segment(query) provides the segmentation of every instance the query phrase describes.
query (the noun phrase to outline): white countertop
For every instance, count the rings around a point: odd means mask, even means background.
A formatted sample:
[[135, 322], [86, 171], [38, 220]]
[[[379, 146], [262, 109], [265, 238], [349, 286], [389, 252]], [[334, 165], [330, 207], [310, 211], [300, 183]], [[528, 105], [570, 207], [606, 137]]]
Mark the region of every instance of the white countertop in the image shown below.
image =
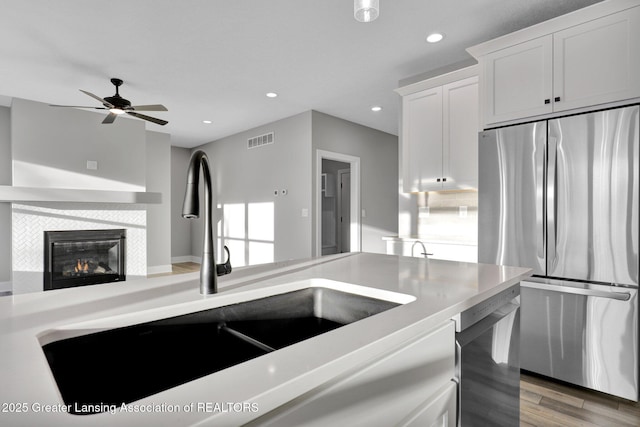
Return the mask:
[[[90, 426], [121, 425], [125, 426], [198, 425], [234, 426], [248, 422], [339, 375], [436, 326], [462, 311], [512, 286], [529, 275], [530, 269], [360, 253], [330, 256], [308, 260], [285, 262], [241, 269], [219, 279], [220, 294], [205, 297], [199, 294], [198, 273], [160, 277], [114, 284], [67, 289], [0, 298], [0, 377], [3, 383], [0, 392], [0, 425], [23, 426]], [[82, 416], [52, 412], [64, 405], [41, 347], [45, 341], [65, 336], [139, 323], [252, 299], [269, 287], [278, 286], [285, 288], [290, 283], [322, 278], [414, 296], [417, 300], [362, 320], [132, 403], [139, 410], [150, 409], [147, 413], [116, 412]], [[228, 403], [248, 403], [250, 410], [218, 412], [220, 408], [229, 408]], [[202, 410], [184, 411], [192, 405], [201, 405]], [[170, 413], [168, 407], [182, 408]]]

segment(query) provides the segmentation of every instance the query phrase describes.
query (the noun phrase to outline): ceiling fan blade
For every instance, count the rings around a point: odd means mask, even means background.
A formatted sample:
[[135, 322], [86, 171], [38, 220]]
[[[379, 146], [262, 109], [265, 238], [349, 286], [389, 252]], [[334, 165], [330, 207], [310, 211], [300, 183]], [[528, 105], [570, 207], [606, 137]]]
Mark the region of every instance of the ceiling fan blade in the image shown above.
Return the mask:
[[80, 89], [80, 91], [93, 98], [99, 101], [104, 105], [109, 107], [111, 108], [115, 107], [113, 106], [114, 105], [101, 98], [96, 95], [84, 90]]
[[135, 117], [155, 123], [159, 125], [165, 125], [169, 122], [164, 120], [163, 120], [145, 115], [134, 112], [128, 111], [126, 113]]
[[137, 111], [168, 111], [166, 107], [160, 104], [157, 104], [153, 105], [142, 105], [132, 106], [131, 109]]
[[113, 113], [109, 113], [102, 122], [102, 124], [110, 124], [114, 122], [117, 117], [117, 114]]
[[65, 105], [49, 104], [49, 106], [54, 107], [58, 107], [77, 108], [96, 109], [102, 110], [106, 110], [108, 108], [104, 107], [85, 106]]

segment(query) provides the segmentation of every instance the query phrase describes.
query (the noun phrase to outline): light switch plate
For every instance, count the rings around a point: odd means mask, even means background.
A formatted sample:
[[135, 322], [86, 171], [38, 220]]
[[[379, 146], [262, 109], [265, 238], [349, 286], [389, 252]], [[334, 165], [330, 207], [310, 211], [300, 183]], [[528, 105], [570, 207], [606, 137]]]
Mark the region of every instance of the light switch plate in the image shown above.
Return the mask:
[[98, 168], [98, 163], [97, 161], [87, 160], [86, 165], [86, 169], [91, 170], [97, 170]]

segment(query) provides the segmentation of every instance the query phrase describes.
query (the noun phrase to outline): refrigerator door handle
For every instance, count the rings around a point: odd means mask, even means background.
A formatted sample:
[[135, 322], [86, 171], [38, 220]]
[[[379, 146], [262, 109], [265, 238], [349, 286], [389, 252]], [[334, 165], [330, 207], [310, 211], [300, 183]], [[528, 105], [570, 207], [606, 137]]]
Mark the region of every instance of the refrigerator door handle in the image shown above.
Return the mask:
[[548, 161], [547, 166], [546, 210], [547, 216], [546, 224], [547, 244], [547, 273], [553, 270], [557, 262], [557, 255], [556, 251], [557, 243], [557, 225], [556, 221], [557, 215], [557, 207], [555, 202], [557, 187], [557, 151], [558, 139], [550, 134], [548, 138], [547, 155]]
[[[536, 215], [536, 245], [538, 262], [542, 269], [546, 269], [546, 233], [547, 227], [545, 218], [546, 204], [543, 191], [536, 191]], [[535, 170], [536, 188], [543, 189], [545, 184], [545, 174], [547, 158], [546, 138], [535, 138]]]
[[576, 288], [574, 287], [550, 284], [542, 284], [530, 282], [525, 282], [521, 282], [521, 287], [549, 291], [594, 297], [598, 297], [623, 301], [627, 301], [631, 298], [631, 294], [628, 292], [610, 292], [591, 289]]

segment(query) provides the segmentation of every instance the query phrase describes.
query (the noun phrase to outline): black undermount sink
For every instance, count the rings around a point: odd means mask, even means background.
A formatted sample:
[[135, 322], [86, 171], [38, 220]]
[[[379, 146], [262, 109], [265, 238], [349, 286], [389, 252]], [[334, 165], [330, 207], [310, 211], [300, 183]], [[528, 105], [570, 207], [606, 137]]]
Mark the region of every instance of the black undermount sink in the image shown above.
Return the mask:
[[[120, 406], [188, 382], [351, 323], [400, 305], [398, 303], [321, 287], [310, 287], [304, 289], [183, 315], [61, 340], [44, 345], [43, 349], [64, 401], [72, 413], [85, 414], [101, 412], [106, 405]], [[86, 410], [93, 407], [97, 410]]]

